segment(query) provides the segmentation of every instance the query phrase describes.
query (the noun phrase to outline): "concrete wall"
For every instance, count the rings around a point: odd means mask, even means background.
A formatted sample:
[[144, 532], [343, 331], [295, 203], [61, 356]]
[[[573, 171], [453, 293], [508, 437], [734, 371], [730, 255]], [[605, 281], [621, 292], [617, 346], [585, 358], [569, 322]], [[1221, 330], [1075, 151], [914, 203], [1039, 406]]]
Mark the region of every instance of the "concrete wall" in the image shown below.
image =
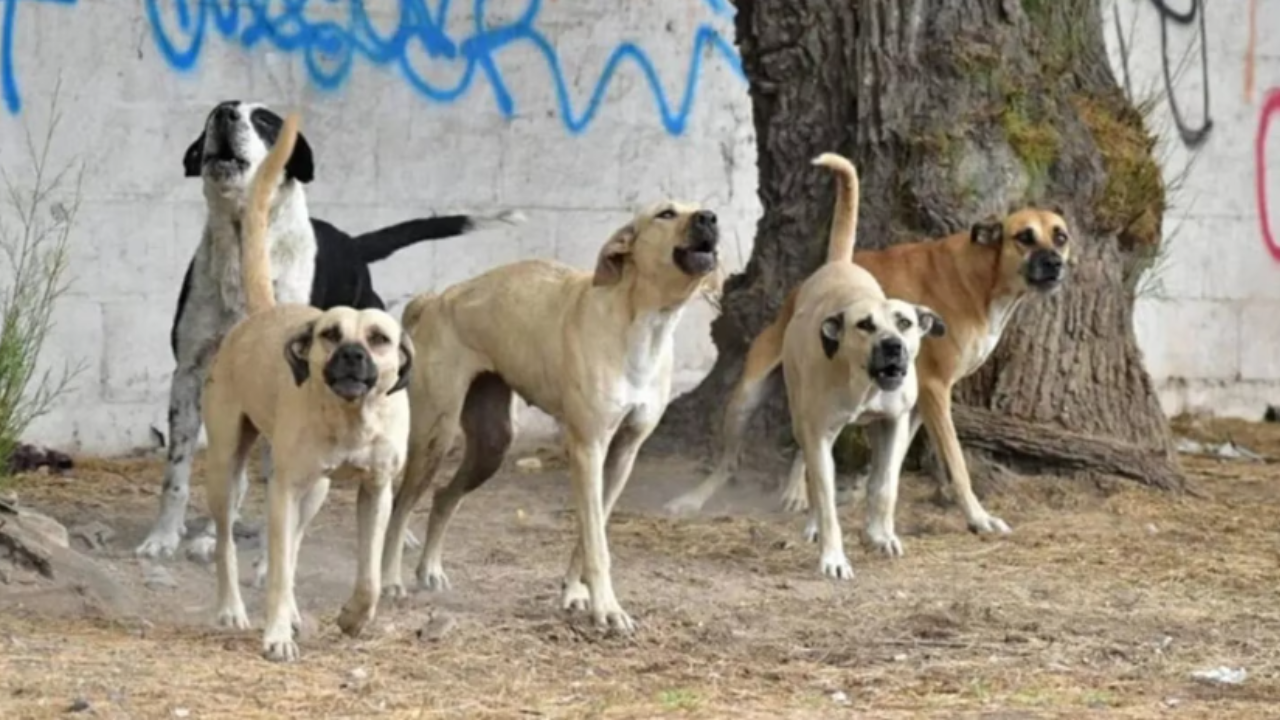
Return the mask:
[[[494, 232], [418, 246], [374, 267], [375, 283], [396, 314], [410, 293], [441, 288], [498, 264], [530, 257], [556, 258], [589, 269], [602, 242], [640, 205], [668, 196], [698, 200], [717, 210], [726, 229], [726, 262], [736, 271], [749, 255], [758, 208], [750, 108], [733, 42], [732, 9], [724, 0], [589, 2], [510, 0], [377, 0], [304, 3], [306, 24], [264, 23], [230, 0], [50, 0], [16, 2], [11, 48], [3, 54], [4, 108], [0, 113], [0, 163], [18, 182], [31, 182], [22, 137], [24, 124], [39, 134], [47, 126], [49, 97], [61, 78], [62, 126], [52, 148], [55, 166], [76, 158], [86, 164], [83, 204], [71, 242], [74, 284], [57, 309], [57, 326], [44, 358], [53, 367], [69, 360], [87, 363], [72, 392], [28, 433], [31, 439], [89, 452], [121, 452], [155, 443], [151, 428], [166, 432], [165, 411], [172, 364], [167, 338], [183, 270], [198, 242], [204, 212], [199, 182], [181, 177], [181, 156], [215, 102], [236, 98], [304, 108], [304, 130], [318, 154], [318, 178], [307, 190], [313, 213], [355, 233], [433, 211], [519, 209], [530, 219], [518, 232]], [[708, 333], [711, 309], [701, 303], [687, 314], [679, 333], [679, 386], [695, 384], [715, 357]], [[381, 41], [361, 30], [368, 22], [379, 30]], [[476, 31], [478, 9], [491, 33]], [[265, 30], [292, 35], [275, 43]], [[0, 216], [13, 227], [14, 215], [7, 207]], [[503, 30], [515, 37], [500, 47]]]
[[[1280, 402], [1280, 3], [1262, 0], [1207, 3], [1203, 0], [1103, 0], [1108, 47], [1118, 77], [1136, 100], [1159, 99], [1153, 116], [1162, 139], [1162, 161], [1166, 180], [1178, 186], [1163, 232], [1167, 252], [1153, 274], [1154, 283], [1138, 303], [1135, 326], [1149, 368], [1159, 385], [1167, 412], [1200, 411], [1259, 419], [1266, 404]], [[1162, 52], [1162, 24], [1167, 44]], [[1166, 66], [1172, 82], [1165, 83]]]
[[[412, 291], [442, 288], [496, 264], [526, 257], [551, 257], [589, 267], [600, 244], [635, 205], [669, 194], [701, 200], [719, 210], [730, 232], [726, 260], [736, 270], [749, 255], [756, 216], [754, 139], [745, 85], [732, 44], [732, 10], [727, 0], [576, 2], [549, 0], [348, 0], [305, 3], [305, 24], [266, 23], [227, 0], [29, 0], [11, 3], [12, 47], [0, 47], [0, 165], [20, 183], [30, 182], [21, 130], [46, 128], [50, 92], [61, 81], [63, 123], [51, 157], [54, 166], [75, 159], [86, 163], [83, 206], [72, 240], [74, 285], [57, 310], [57, 327], [44, 359], [52, 367], [69, 360], [87, 363], [73, 390], [30, 434], [32, 439], [90, 452], [117, 452], [154, 443], [151, 427], [162, 431], [169, 374], [168, 330], [182, 271], [198, 240], [203, 211], [198, 183], [181, 178], [179, 158], [214, 102], [235, 97], [304, 107], [307, 134], [319, 152], [319, 177], [308, 191], [314, 213], [355, 233], [430, 211], [520, 209], [530, 217], [524, 229], [423, 245], [375, 267], [375, 283], [396, 309]], [[1252, 0], [1204, 6], [1203, 0], [1101, 0], [1113, 65], [1135, 99], [1154, 98], [1166, 176], [1181, 185], [1165, 228], [1167, 250], [1139, 303], [1135, 329], [1168, 411], [1197, 410], [1257, 417], [1264, 403], [1280, 401], [1280, 96], [1280, 38], [1280, 4]], [[693, 385], [712, 362], [708, 308], [699, 304], [682, 325], [678, 352], [681, 388]], [[491, 32], [476, 31], [477, 8]], [[548, 427], [532, 413], [525, 426]], [[1180, 130], [1170, 99], [1183, 116]]]

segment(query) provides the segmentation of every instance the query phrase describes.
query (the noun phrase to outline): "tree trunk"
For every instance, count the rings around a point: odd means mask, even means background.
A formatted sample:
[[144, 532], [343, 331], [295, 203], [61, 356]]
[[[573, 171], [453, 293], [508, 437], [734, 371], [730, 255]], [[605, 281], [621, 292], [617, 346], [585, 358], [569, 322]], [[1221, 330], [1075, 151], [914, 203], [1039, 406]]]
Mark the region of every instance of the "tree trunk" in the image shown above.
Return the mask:
[[[1181, 484], [1170, 434], [1131, 330], [1134, 287], [1157, 247], [1165, 194], [1142, 115], [1123, 96], [1108, 65], [1097, 0], [738, 0], [737, 36], [750, 86], [759, 145], [759, 190], [764, 212], [747, 269], [727, 282], [720, 315], [711, 328], [720, 356], [703, 384], [671, 405], [652, 445], [659, 450], [705, 453], [750, 339], [770, 320], [786, 293], [819, 266], [834, 195], [830, 176], [812, 169], [810, 159], [830, 149], [853, 158], [863, 181], [858, 247], [869, 248], [956, 232], [984, 216], [1026, 205], [1061, 206], [1073, 232], [1073, 262], [1067, 285], [1054, 296], [1027, 300], [985, 367], [956, 387], [956, 401], [980, 412], [955, 412], [960, 435], [969, 447], [1043, 469], [1093, 469], [1175, 488]], [[791, 439], [782, 391], [777, 391], [755, 417], [747, 447], [774, 454]], [[1092, 453], [1074, 446], [1090, 437]]]

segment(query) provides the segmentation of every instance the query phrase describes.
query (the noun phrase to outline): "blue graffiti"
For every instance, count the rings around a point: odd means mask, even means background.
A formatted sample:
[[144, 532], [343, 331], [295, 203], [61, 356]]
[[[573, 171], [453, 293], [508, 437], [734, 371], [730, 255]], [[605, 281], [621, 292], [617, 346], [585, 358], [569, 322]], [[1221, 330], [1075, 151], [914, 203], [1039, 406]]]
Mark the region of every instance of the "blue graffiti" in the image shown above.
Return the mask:
[[[3, 15], [0, 24], [0, 95], [8, 112], [15, 115], [21, 111], [21, 98], [18, 87], [13, 56], [13, 40], [17, 22], [17, 15], [19, 0], [0, 0], [3, 5]], [[26, 0], [30, 2], [42, 2], [63, 5], [75, 5], [78, 0]]]
[[[398, 0], [399, 23], [390, 35], [379, 34], [368, 17], [362, 0], [322, 0], [329, 4], [347, 3], [346, 23], [305, 19], [306, 0], [146, 0], [146, 11], [157, 47], [170, 66], [184, 72], [196, 67], [208, 32], [214, 32], [248, 50], [266, 41], [282, 52], [301, 54], [311, 83], [324, 91], [341, 88], [359, 57], [376, 66], [397, 69], [407, 84], [426, 99], [449, 104], [469, 92], [478, 74], [488, 81], [498, 110], [508, 119], [516, 113], [515, 103], [494, 57], [503, 49], [521, 42], [537, 50], [546, 61], [562, 122], [571, 134], [580, 134], [597, 115], [616, 70], [628, 60], [642, 71], [668, 134], [682, 135], [692, 110], [705, 55], [719, 55], [737, 77], [745, 79], [740, 59], [733, 45], [708, 23], [698, 25], [683, 94], [675, 103], [665, 92], [652, 60], [638, 44], [623, 41], [612, 51], [583, 109], [575, 111], [563, 68], [553, 43], [534, 26], [544, 2], [531, 0], [522, 14], [512, 22], [490, 26], [486, 21], [487, 0], [473, 0], [474, 25], [469, 37], [454, 39], [444, 30], [452, 0], [439, 0], [434, 12], [421, 0]], [[410, 51], [416, 43], [434, 61], [444, 61], [463, 70], [455, 81], [427, 80], [410, 62]], [[715, 16], [732, 17], [735, 8], [726, 0], [702, 0]], [[178, 31], [171, 35], [160, 16], [162, 2], [173, 7]], [[268, 4], [279, 8], [273, 15]]]

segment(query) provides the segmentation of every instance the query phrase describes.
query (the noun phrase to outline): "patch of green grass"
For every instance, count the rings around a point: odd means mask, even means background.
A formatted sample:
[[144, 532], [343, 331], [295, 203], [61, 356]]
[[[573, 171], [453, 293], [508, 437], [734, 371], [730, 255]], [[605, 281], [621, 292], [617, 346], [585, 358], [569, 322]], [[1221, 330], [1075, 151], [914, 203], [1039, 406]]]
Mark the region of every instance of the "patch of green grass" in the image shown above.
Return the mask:
[[675, 689], [671, 690], [666, 690], [659, 693], [659, 701], [664, 708], [668, 710], [692, 710], [697, 708], [700, 702], [700, 698], [695, 692], [685, 689]]
[[1046, 180], [1049, 168], [1060, 152], [1061, 138], [1054, 126], [1040, 120], [1032, 113], [1028, 102], [1020, 95], [1015, 93], [1009, 97], [999, 116], [1000, 123], [1010, 146], [1026, 168], [1032, 187], [1040, 186]]
[[1118, 233], [1122, 243], [1131, 248], [1153, 247], [1159, 244], [1160, 221], [1167, 207], [1164, 178], [1155, 157], [1156, 138], [1147, 131], [1143, 114], [1150, 111], [1149, 107], [1131, 105], [1118, 91], [1107, 97], [1075, 96], [1073, 103], [1080, 117], [1089, 129], [1102, 158], [1107, 177], [1100, 197], [1095, 199], [1095, 212], [1098, 221], [1104, 231]]

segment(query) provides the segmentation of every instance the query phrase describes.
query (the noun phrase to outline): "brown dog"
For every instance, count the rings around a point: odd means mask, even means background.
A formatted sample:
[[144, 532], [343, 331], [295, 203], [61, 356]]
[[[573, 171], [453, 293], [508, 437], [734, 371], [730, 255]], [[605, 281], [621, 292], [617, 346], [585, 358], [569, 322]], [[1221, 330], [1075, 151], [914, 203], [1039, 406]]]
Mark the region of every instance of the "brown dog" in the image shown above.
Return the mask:
[[[1009, 533], [1009, 525], [986, 512], [972, 491], [970, 478], [951, 417], [951, 387], [978, 369], [991, 354], [1015, 312], [1027, 298], [1056, 290], [1065, 280], [1070, 251], [1067, 224], [1059, 213], [1028, 207], [999, 220], [993, 217], [973, 225], [969, 232], [953, 234], [939, 241], [908, 243], [881, 250], [858, 250], [854, 262], [870, 271], [888, 296], [932, 308], [946, 320], [947, 335], [924, 344], [916, 362], [920, 393], [911, 420], [911, 439], [923, 423], [946, 465], [970, 530], [979, 533]], [[670, 513], [696, 512], [729, 479], [737, 463], [747, 422], [762, 399], [781, 362], [784, 335], [795, 311], [797, 291], [791, 291], [775, 321], [755, 337], [747, 353], [743, 374], [731, 394], [722, 423], [719, 452], [713, 472], [698, 486], [667, 504]], [[782, 500], [788, 509], [801, 512], [809, 507], [801, 471], [794, 465]]]
[[245, 490], [247, 453], [261, 434], [276, 448], [277, 467], [268, 484], [268, 568], [264, 654], [273, 661], [292, 661], [299, 657], [293, 627], [300, 621], [292, 583], [303, 533], [325, 499], [332, 478], [359, 482], [358, 511], [359, 554], [356, 587], [337, 620], [341, 630], [354, 637], [374, 616], [381, 586], [380, 561], [392, 496], [392, 482], [403, 466], [409, 433], [408, 377], [414, 350], [394, 319], [383, 311], [335, 307], [325, 312], [310, 306], [275, 304], [266, 237], [270, 204], [297, 136], [298, 116], [290, 114], [274, 146], [255, 175], [243, 220], [241, 266], [248, 316], [229, 331], [212, 360], [204, 394], [203, 419], [208, 435], [206, 496], [217, 528], [218, 616], [220, 624], [241, 629], [250, 627], [240, 593], [233, 523]]
[[417, 575], [421, 586], [438, 591], [449, 587], [441, 562], [445, 529], [462, 499], [497, 472], [513, 439], [513, 400], [516, 393], [560, 422], [566, 435], [572, 490], [579, 523], [579, 539], [563, 583], [562, 606], [569, 610], [590, 610], [596, 623], [624, 632], [633, 631], [633, 621], [618, 603], [613, 589], [605, 528], [608, 517], [630, 474], [638, 450], [660, 420], [670, 397], [675, 328], [686, 304], [718, 279], [718, 226], [715, 214], [695, 206], [665, 202], [641, 213], [604, 243], [594, 274], [549, 261], [532, 260], [499, 267], [436, 295], [418, 295], [404, 308], [403, 324], [416, 346], [418, 363], [410, 388], [412, 431], [404, 480], [396, 495], [383, 562], [388, 595], [404, 594], [401, 573], [403, 537], [410, 515], [461, 429], [467, 435], [463, 463], [449, 483], [435, 492]]

